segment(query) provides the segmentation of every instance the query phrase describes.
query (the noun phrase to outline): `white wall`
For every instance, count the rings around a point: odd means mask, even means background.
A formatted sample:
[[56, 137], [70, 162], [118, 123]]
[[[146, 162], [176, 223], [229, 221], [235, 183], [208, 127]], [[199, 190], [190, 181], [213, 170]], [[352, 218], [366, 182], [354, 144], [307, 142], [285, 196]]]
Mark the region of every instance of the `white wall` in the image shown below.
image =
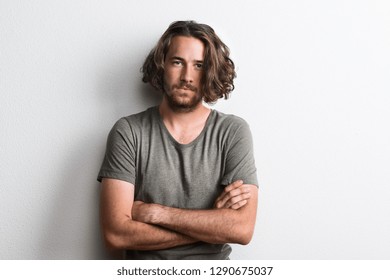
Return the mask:
[[95, 179], [102, 159], [107, 132], [119, 117], [140, 111], [155, 103], [149, 88], [141, 83], [139, 69], [145, 56], [169, 23], [181, 19], [191, 19], [210, 24], [230, 47], [238, 72], [235, 91], [231, 100], [219, 102], [214, 108], [244, 117], [251, 125], [255, 142], [255, 153], [261, 186], [259, 212], [255, 236], [250, 246], [235, 246], [233, 259], [390, 259], [390, 134], [389, 127], [390, 111], [390, 10], [388, 1], [349, 1], [345, 0], [311, 1], [177, 1], [24, 1], [0, 0], [0, 119], [1, 129], [0, 162], [0, 259], [95, 259], [106, 258], [101, 242], [98, 223], [98, 184]]

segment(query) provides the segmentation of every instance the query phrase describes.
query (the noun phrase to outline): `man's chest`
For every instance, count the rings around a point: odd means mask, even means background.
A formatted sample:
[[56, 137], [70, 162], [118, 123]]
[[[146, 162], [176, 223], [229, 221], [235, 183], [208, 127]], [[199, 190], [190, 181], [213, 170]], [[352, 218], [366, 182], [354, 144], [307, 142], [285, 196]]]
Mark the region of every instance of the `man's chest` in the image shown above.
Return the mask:
[[175, 207], [199, 209], [212, 207], [214, 201], [221, 191], [220, 181], [224, 173], [224, 152], [216, 145], [213, 146], [208, 143], [199, 143], [189, 146], [173, 145], [168, 141], [161, 140], [155, 141], [149, 139], [147, 142], [139, 146], [137, 155], [136, 166], [136, 198], [150, 203], [157, 203]]

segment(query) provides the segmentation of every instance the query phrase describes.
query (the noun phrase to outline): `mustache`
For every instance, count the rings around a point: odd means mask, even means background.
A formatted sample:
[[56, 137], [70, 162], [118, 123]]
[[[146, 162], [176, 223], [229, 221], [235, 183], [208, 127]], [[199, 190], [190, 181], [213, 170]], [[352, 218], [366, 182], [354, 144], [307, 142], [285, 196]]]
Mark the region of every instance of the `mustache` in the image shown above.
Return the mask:
[[190, 90], [196, 92], [198, 91], [198, 88], [189, 83], [185, 83], [185, 82], [183, 83], [178, 84], [180, 85], [175, 85], [174, 84], [173, 89], [179, 89]]

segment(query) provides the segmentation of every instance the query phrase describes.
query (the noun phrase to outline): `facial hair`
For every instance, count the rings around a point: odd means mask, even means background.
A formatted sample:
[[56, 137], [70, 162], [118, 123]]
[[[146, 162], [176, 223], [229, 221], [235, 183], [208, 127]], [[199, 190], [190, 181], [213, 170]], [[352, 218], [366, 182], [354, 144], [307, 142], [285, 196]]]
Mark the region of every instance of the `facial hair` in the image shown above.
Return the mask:
[[[198, 90], [198, 88], [190, 84], [183, 83], [179, 85], [173, 85], [170, 91], [165, 90], [164, 92], [169, 108], [175, 112], [190, 112], [194, 110], [202, 101], [202, 97]], [[187, 100], [183, 101], [181, 97], [186, 96]], [[188, 92], [178, 92], [181, 90], [185, 90]]]

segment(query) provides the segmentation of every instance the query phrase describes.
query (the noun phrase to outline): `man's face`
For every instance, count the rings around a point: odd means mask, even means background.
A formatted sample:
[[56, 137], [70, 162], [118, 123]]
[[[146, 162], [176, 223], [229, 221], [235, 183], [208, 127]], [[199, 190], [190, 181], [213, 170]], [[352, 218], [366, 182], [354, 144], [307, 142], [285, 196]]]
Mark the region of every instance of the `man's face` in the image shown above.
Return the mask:
[[172, 38], [170, 46], [164, 62], [164, 95], [171, 109], [175, 111], [191, 111], [201, 104], [202, 99], [202, 95], [200, 91], [200, 84], [203, 70], [204, 50], [204, 44], [200, 40], [193, 37], [180, 36], [176, 36]]

